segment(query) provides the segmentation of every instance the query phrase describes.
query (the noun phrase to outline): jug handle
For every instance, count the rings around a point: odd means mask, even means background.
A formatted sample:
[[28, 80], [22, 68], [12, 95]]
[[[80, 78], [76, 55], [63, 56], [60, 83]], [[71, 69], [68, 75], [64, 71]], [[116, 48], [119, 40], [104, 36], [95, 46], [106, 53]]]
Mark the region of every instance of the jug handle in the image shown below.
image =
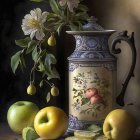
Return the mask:
[[112, 46], [112, 53], [117, 54], [121, 53], [121, 49], [120, 48], [116, 48], [116, 44], [119, 43], [121, 43], [121, 41], [124, 41], [128, 43], [131, 49], [132, 53], [132, 63], [130, 69], [130, 70], [125, 81], [122, 85], [122, 89], [120, 94], [117, 96], [116, 101], [120, 106], [124, 106], [125, 105], [124, 102], [124, 98], [126, 89], [128, 85], [129, 81], [132, 78], [130, 77], [134, 77], [134, 71], [136, 63], [136, 54], [137, 56], [136, 52], [135, 43], [134, 36], [134, 32], [130, 33], [132, 34], [128, 36], [127, 33], [127, 31], [122, 31], [124, 32], [120, 32], [118, 36], [114, 39], [111, 46]]

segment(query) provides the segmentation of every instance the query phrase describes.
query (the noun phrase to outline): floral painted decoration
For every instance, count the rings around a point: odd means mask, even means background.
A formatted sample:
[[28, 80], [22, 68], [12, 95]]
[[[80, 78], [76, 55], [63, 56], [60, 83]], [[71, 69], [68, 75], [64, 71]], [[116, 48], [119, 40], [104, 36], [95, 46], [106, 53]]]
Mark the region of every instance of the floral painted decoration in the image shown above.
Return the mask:
[[[50, 5], [51, 11], [43, 11], [39, 8], [36, 8], [30, 11], [30, 13], [24, 16], [21, 27], [25, 36], [25, 38], [21, 39], [19, 39], [15, 41], [16, 45], [20, 47], [20, 50], [15, 53], [11, 58], [11, 67], [14, 74], [19, 67], [24, 71], [25, 68], [27, 68], [27, 62], [28, 62], [25, 57], [30, 56], [33, 61], [33, 65], [29, 76], [29, 85], [27, 89], [27, 93], [30, 95], [36, 95], [35, 77], [37, 73], [36, 72], [42, 73], [41, 74], [40, 82], [38, 83], [40, 87], [43, 87], [46, 82], [52, 88], [56, 88], [58, 93], [58, 90], [54, 83], [50, 83], [50, 80], [55, 78], [60, 79], [60, 76], [55, 67], [55, 65], [57, 62], [56, 58], [53, 52], [50, 51], [50, 47], [54, 47], [57, 43], [56, 38], [56, 34], [60, 35], [61, 31], [64, 26], [68, 28], [70, 29], [68, 30], [82, 30], [83, 25], [89, 17], [87, 13], [88, 11], [88, 7], [82, 4], [82, 0], [32, 0], [30, 1], [38, 3], [40, 2], [44, 2], [44, 4]], [[59, 95], [55, 93], [48, 92], [46, 96], [47, 102], [51, 101], [50, 100], [51, 95]]]
[[[76, 111], [80, 113], [80, 114], [89, 115], [93, 117], [97, 118], [99, 113], [103, 111], [108, 105], [108, 99], [107, 101], [109, 94], [110, 96], [110, 92], [108, 89], [108, 80], [103, 78], [93, 71], [92, 73], [91, 71], [89, 72], [78, 73], [73, 79], [73, 87], [72, 91], [74, 96], [73, 97], [73, 101], [72, 108]], [[90, 87], [86, 86], [89, 84], [93, 86]], [[88, 75], [90, 72], [90, 77], [88, 77]]]

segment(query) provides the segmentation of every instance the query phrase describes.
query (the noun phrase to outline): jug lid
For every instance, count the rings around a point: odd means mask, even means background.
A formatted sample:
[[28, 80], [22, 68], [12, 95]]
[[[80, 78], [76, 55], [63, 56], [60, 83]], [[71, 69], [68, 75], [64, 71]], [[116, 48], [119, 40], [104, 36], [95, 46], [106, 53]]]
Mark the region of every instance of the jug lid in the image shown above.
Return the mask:
[[97, 21], [98, 19], [93, 16], [91, 16], [88, 20], [87, 18], [88, 23], [84, 25], [83, 26], [83, 30], [86, 31], [104, 31], [104, 28], [97, 23]]
[[90, 35], [94, 36], [101, 35], [110, 35], [115, 32], [117, 31], [115, 30], [107, 30], [105, 29], [97, 23], [97, 18], [96, 18], [92, 16], [88, 19], [87, 20], [88, 23], [84, 25], [83, 26], [83, 30], [77, 31], [65, 31], [69, 34], [76, 35]]

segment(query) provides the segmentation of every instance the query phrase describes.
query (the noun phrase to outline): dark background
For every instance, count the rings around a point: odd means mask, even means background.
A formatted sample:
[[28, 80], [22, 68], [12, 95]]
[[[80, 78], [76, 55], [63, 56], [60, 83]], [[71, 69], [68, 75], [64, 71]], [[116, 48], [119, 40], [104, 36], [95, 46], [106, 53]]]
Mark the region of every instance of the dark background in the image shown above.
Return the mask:
[[19, 68], [16, 72], [16, 75], [13, 74], [11, 69], [10, 62], [11, 56], [15, 53], [20, 49], [19, 47], [15, 45], [15, 41], [16, 39], [20, 39], [25, 37], [22, 31], [21, 26], [22, 21], [23, 17], [33, 9], [38, 7], [42, 9], [42, 11], [45, 10], [49, 10], [50, 7], [43, 3], [36, 3], [38, 4], [28, 1], [30, 0], [5, 0], [0, 5], [0, 122], [6, 121], [6, 117], [7, 111], [11, 104], [15, 102], [20, 100], [24, 100], [31, 101], [37, 104], [40, 109], [46, 106], [50, 105], [54, 105], [60, 107], [66, 111], [67, 113], [68, 111], [68, 102], [67, 97], [68, 97], [66, 78], [67, 80], [67, 61], [64, 47], [64, 43], [63, 43], [65, 35], [65, 33], [63, 30], [61, 36], [57, 38], [58, 43], [55, 49], [53, 50], [57, 50], [54, 52], [58, 60], [57, 67], [61, 77], [61, 80], [56, 80], [51, 82], [54, 82], [59, 87], [60, 93], [59, 97], [52, 97], [50, 103], [46, 103], [46, 99], [45, 99], [47, 92], [51, 89], [48, 85], [47, 90], [45, 89], [41, 90], [38, 86], [37, 84], [40, 77], [38, 75], [36, 79], [37, 83], [36, 81], [37, 94], [33, 96], [31, 96], [27, 95], [26, 91], [27, 87], [29, 84], [29, 77], [30, 69], [32, 65], [32, 61], [28, 61], [32, 59], [27, 58], [26, 61], [28, 60], [27, 64], [28, 68], [23, 73]]
[[20, 47], [15, 45], [15, 40], [25, 38], [24, 34], [21, 28], [22, 20], [26, 14], [28, 14], [32, 9], [40, 7], [43, 12], [43, 10], [50, 11], [50, 9], [49, 4], [31, 2], [30, 0], [5, 0], [0, 5], [0, 122], [4, 122], [7, 121], [6, 117], [8, 109], [13, 103], [20, 100], [24, 100], [31, 101], [37, 104], [37, 105], [40, 109], [46, 106], [52, 105], [57, 106], [61, 108], [68, 114], [68, 64], [67, 57], [73, 52], [75, 45], [75, 41], [73, 37], [65, 33], [65, 29], [63, 29], [60, 35], [61, 36], [57, 36], [57, 45], [52, 51], [55, 55], [57, 59], [57, 64], [56, 66], [61, 78], [61, 80], [53, 80], [50, 82], [54, 82], [59, 89], [60, 93], [61, 94], [57, 97], [51, 97], [51, 99], [49, 103], [46, 102], [46, 95], [50, 89], [50, 87], [46, 85], [46, 89], [40, 89], [38, 85], [39, 82], [41, 77], [37, 72], [36, 75], [36, 85], [37, 91], [36, 95], [33, 96], [27, 95], [26, 90], [29, 84], [29, 77], [30, 71], [33, 65], [33, 63], [31, 59], [27, 57], [26, 59], [27, 69], [25, 69], [23, 73], [20, 68], [18, 68], [15, 75], [13, 73], [10, 64], [11, 58], [17, 51], [22, 49]]
[[[40, 77], [38, 75], [36, 84], [37, 90], [37, 94], [34, 96], [30, 96], [26, 94], [26, 90], [29, 83], [29, 74], [32, 62], [28, 61], [28, 66], [29, 68], [24, 71], [24, 73], [20, 70], [16, 70], [16, 75], [13, 74], [11, 70], [10, 63], [11, 56], [21, 48], [15, 45], [15, 40], [20, 39], [25, 37], [21, 28], [22, 19], [24, 18], [24, 15], [28, 14], [31, 10], [38, 7], [44, 10], [50, 10], [49, 6], [43, 3], [39, 4], [39, 3], [36, 4], [27, 0], [5, 0], [0, 3], [0, 121], [6, 121], [6, 114], [8, 109], [10, 105], [16, 101], [21, 100], [26, 100], [35, 102], [40, 108], [50, 105], [55, 105], [62, 108], [68, 113], [68, 64], [67, 57], [73, 52], [75, 45], [74, 38], [71, 36], [66, 34], [63, 30], [60, 35], [57, 39], [57, 44], [56, 48], [54, 48], [57, 59], [58, 60], [57, 67], [61, 77], [61, 81], [54, 81], [60, 90], [60, 96], [51, 98], [51, 102], [48, 104], [46, 103], [45, 96], [48, 91], [47, 90], [41, 90], [37, 85]], [[98, 18], [98, 23], [106, 29], [114, 29], [118, 31], [128, 30], [128, 33], [135, 32], [135, 41], [137, 52], [137, 61], [135, 71], [134, 70], [135, 77], [131, 79], [128, 86], [126, 91], [125, 100], [126, 104], [132, 102], [136, 104], [132, 109], [133, 114], [138, 118], [140, 124], [140, 100], [140, 76], [139, 72], [140, 68], [140, 62], [139, 64], [140, 56], [140, 16], [139, 12], [140, 6], [140, 0], [131, 1], [133, 0], [85, 0], [82, 2], [89, 7], [89, 14], [94, 16]], [[123, 43], [119, 46], [123, 46], [121, 54], [119, 54], [118, 58], [117, 81], [117, 92], [119, 93], [121, 89], [123, 81], [125, 80], [126, 72], [129, 70], [131, 61], [131, 51], [126, 43]], [[48, 90], [51, 88], [47, 87]]]

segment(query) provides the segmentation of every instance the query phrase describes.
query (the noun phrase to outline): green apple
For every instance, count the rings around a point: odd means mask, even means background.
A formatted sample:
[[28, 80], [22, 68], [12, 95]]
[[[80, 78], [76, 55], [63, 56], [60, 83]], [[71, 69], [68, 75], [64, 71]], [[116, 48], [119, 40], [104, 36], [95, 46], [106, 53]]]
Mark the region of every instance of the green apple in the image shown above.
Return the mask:
[[46, 107], [39, 111], [36, 116], [34, 120], [34, 127], [37, 133], [41, 138], [52, 139], [56, 139], [63, 135], [66, 131], [68, 127], [68, 118], [65, 112], [61, 109], [57, 107], [51, 106], [50, 107]]
[[36, 115], [39, 110], [37, 106], [33, 102], [25, 101], [19, 101], [11, 105], [9, 109], [8, 108], [7, 116], [7, 120], [10, 127], [14, 132], [21, 134], [23, 129], [24, 128], [28, 126], [33, 126], [34, 122], [35, 115]]
[[103, 124], [103, 131], [105, 136], [110, 140], [129, 140], [134, 134], [136, 130], [136, 122], [133, 116], [127, 111], [123, 109], [116, 109], [112, 111], [107, 115]]

